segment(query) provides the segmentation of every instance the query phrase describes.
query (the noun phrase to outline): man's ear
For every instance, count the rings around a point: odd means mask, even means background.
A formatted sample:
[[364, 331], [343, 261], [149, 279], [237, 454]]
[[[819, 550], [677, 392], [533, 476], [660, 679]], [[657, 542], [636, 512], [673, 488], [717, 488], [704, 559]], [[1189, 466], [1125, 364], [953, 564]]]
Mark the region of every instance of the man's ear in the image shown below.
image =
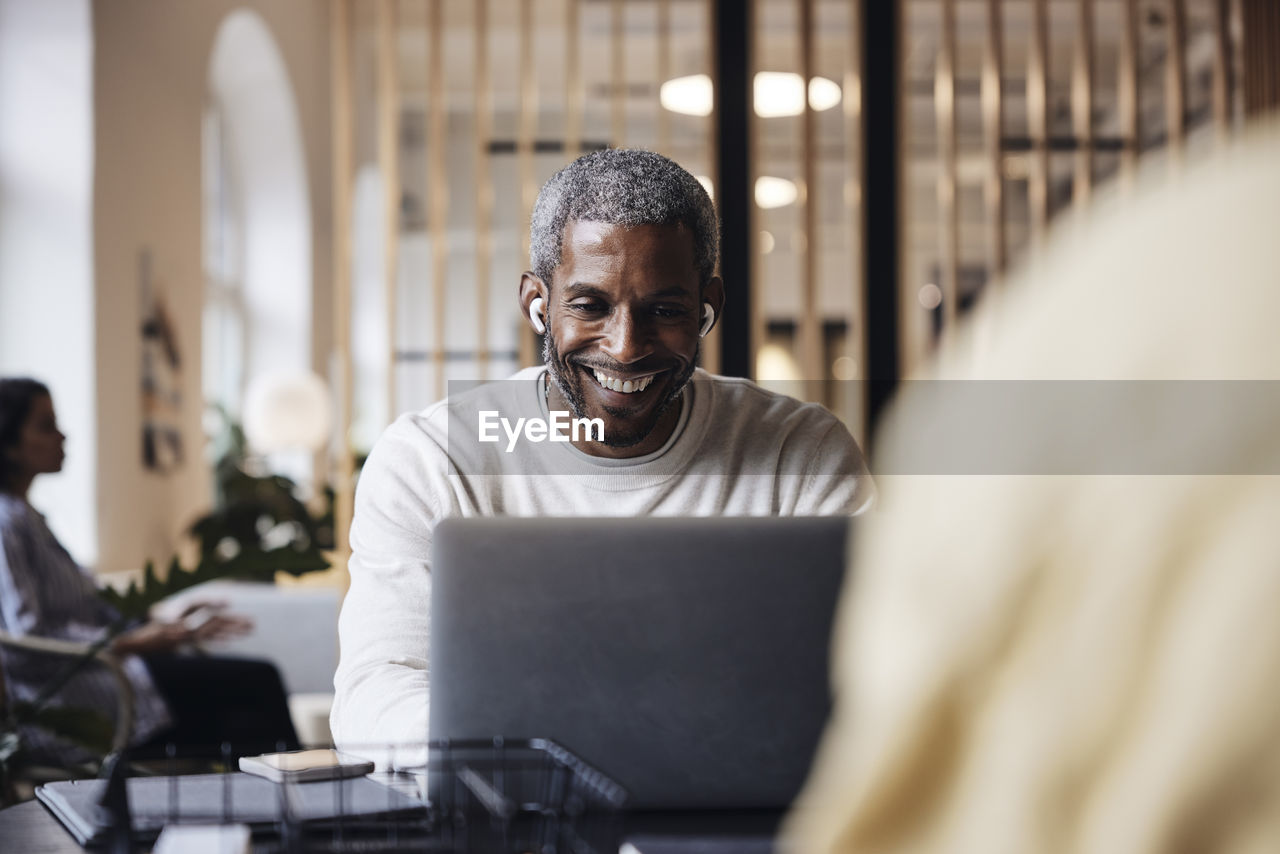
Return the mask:
[[[703, 304], [710, 305], [715, 314], [714, 324], [718, 324], [724, 310], [725, 302], [725, 291], [723, 281], [719, 276], [711, 278], [701, 290], [701, 300]], [[701, 319], [701, 309], [698, 315]]]
[[[549, 298], [549, 290], [544, 282], [533, 272], [527, 271], [522, 274], [518, 297], [522, 313], [527, 321], [532, 325], [535, 331], [541, 334], [545, 331]], [[540, 300], [537, 306], [533, 305], [535, 300]], [[534, 322], [535, 314], [538, 318], [538, 323]], [[537, 328], [540, 323], [544, 328]]]

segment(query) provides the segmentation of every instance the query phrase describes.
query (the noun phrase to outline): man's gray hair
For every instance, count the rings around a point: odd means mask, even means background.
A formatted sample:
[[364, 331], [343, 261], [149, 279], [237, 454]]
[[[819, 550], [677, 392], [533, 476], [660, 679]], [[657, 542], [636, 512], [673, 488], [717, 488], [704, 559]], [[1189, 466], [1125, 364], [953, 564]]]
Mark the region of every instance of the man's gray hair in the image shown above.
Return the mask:
[[718, 222], [712, 201], [699, 181], [675, 162], [654, 152], [632, 149], [606, 149], [584, 155], [555, 173], [542, 188], [533, 209], [530, 242], [530, 261], [533, 272], [550, 286], [553, 270], [560, 264], [564, 228], [569, 221], [592, 221], [621, 226], [678, 224], [688, 229], [692, 237], [694, 262], [701, 286], [714, 276], [719, 246]]

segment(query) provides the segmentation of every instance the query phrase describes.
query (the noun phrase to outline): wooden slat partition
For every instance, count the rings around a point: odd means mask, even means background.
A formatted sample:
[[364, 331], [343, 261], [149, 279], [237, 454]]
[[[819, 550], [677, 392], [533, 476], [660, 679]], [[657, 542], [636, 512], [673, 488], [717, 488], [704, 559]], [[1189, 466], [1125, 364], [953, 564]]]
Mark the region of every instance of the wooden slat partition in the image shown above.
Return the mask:
[[566, 162], [576, 159], [582, 152], [583, 120], [583, 89], [580, 44], [580, 0], [566, 0], [566, 94], [565, 149]]
[[1120, 176], [1122, 183], [1128, 187], [1132, 185], [1136, 177], [1137, 161], [1141, 148], [1140, 103], [1140, 89], [1138, 79], [1138, 68], [1140, 57], [1140, 15], [1139, 0], [1124, 0], [1122, 15], [1122, 31], [1120, 35], [1117, 72], [1117, 105], [1120, 134], [1123, 140], [1123, 147], [1121, 151]]
[[[521, 264], [528, 264], [530, 243], [529, 219], [537, 194], [533, 169], [533, 149], [537, 104], [537, 94], [533, 45], [533, 0], [520, 0], [518, 21], [519, 39], [519, 117], [517, 149], [521, 212]], [[527, 324], [521, 324], [519, 337], [518, 352], [521, 366], [533, 365], [538, 356], [535, 350], [536, 339]]]
[[624, 147], [626, 138], [625, 95], [626, 82], [625, 77], [625, 61], [624, 16], [622, 0], [610, 0], [611, 42], [611, 96], [610, 105], [611, 127], [611, 146], [616, 147]]
[[953, 329], [958, 315], [959, 291], [958, 275], [959, 240], [956, 109], [956, 0], [939, 0], [941, 24], [938, 55], [935, 64], [934, 97], [936, 124], [938, 171], [936, 186], [939, 226], [938, 232], [939, 286], [942, 292], [943, 326], [948, 332]]
[[1094, 137], [1092, 127], [1094, 63], [1094, 29], [1093, 0], [1076, 0], [1076, 23], [1074, 44], [1071, 95], [1071, 108], [1075, 145], [1073, 189], [1073, 201], [1077, 208], [1082, 208], [1090, 199], [1092, 187]]
[[339, 566], [344, 567], [350, 552], [348, 536], [352, 516], [354, 492], [354, 460], [349, 438], [352, 407], [351, 298], [351, 266], [352, 262], [351, 221], [352, 188], [354, 177], [354, 147], [352, 133], [352, 96], [353, 80], [351, 3], [347, 0], [332, 0], [330, 5], [332, 193], [332, 230], [333, 344], [335, 356], [333, 383], [337, 406], [336, 433], [338, 437], [332, 479], [335, 496], [334, 546]]
[[1186, 59], [1185, 55], [1186, 33], [1186, 14], [1184, 0], [1166, 0], [1166, 29], [1167, 37], [1165, 69], [1166, 140], [1171, 162], [1176, 165], [1182, 154], [1185, 142], [1186, 86]]
[[398, 414], [396, 365], [398, 347], [397, 314], [400, 225], [400, 193], [401, 189], [399, 139], [400, 98], [397, 0], [379, 0], [376, 9], [376, 84], [377, 156], [383, 187], [383, 249], [387, 376], [387, 417], [392, 420]]
[[[657, 0], [657, 57], [655, 70], [659, 86], [670, 77], [671, 60], [670, 17], [670, 0]], [[656, 143], [658, 151], [667, 156], [671, 155], [670, 118], [668, 111], [659, 103], [657, 107], [656, 124]]]
[[473, 0], [473, 32], [475, 136], [474, 156], [475, 160], [475, 285], [477, 296], [477, 355], [479, 380], [488, 379], [490, 367], [490, 320], [491, 260], [493, 249], [493, 223], [494, 193], [489, 144], [493, 134], [493, 94], [489, 60], [489, 0]]
[[[718, 64], [715, 58], [717, 41], [714, 29], [715, 12], [712, 0], [702, 0], [705, 18], [711, 25], [705, 27], [706, 40], [705, 54], [709, 59], [709, 70], [714, 94], [711, 113], [707, 118], [707, 127], [714, 129], [719, 126], [719, 113], [720, 87], [718, 77]], [[702, 362], [705, 369], [712, 373], [719, 373], [722, 368], [722, 323], [718, 322], [703, 343]], [[714, 132], [708, 132], [706, 136], [706, 153], [710, 179], [714, 182], [720, 174], [719, 161], [719, 150]], [[666, 28], [669, 51], [670, 31], [669, 20]], [[713, 184], [713, 202], [717, 191]]]
[[748, 196], [750, 247], [751, 256], [748, 309], [750, 313], [749, 335], [750, 375], [755, 378], [759, 352], [768, 339], [762, 298], [763, 268], [760, 245], [759, 208], [755, 201], [755, 186], [760, 174], [758, 159], [762, 150], [761, 139], [761, 120], [754, 109], [754, 76], [761, 70], [758, 66], [761, 34], [756, 24], [761, 18], [760, 5], [763, 0], [746, 0], [748, 19], [746, 23], [750, 46], [746, 86], [748, 126]]
[[801, 247], [801, 312], [798, 332], [799, 360], [803, 378], [812, 381], [822, 380], [827, 374], [822, 362], [822, 333], [817, 307], [817, 269], [816, 258], [819, 246], [816, 165], [816, 117], [808, 98], [809, 85], [814, 76], [813, 0], [798, 0], [800, 33], [801, 75], [804, 91], [801, 130], [801, 192], [799, 201], [802, 206]]
[[1233, 89], [1232, 81], [1234, 58], [1230, 30], [1231, 0], [1213, 0], [1214, 48], [1212, 90], [1212, 106], [1215, 131], [1219, 142], [1223, 142], [1230, 131], [1232, 122], [1231, 93]]
[[861, 43], [862, 39], [860, 5], [852, 2], [849, 7], [850, 17], [843, 83], [843, 100], [846, 168], [845, 203], [849, 211], [849, 239], [854, 250], [851, 280], [854, 310], [844, 342], [843, 355], [852, 360], [855, 367], [852, 378], [857, 381], [855, 393], [847, 396], [854, 411], [842, 413], [846, 422], [863, 448], [867, 447], [866, 397], [866, 382], [861, 382], [867, 361], [866, 344], [867, 300], [864, 258], [866, 253], [862, 199], [862, 176], [864, 167], [862, 139], [862, 88], [863, 72]]
[[1244, 79], [1243, 84], [1245, 117], [1260, 116], [1280, 109], [1280, 9], [1275, 0], [1243, 0], [1241, 9], [1243, 41]]
[[1047, 232], [1049, 215], [1048, 91], [1048, 39], [1047, 0], [1030, 0], [1031, 14], [1031, 38], [1029, 46], [1026, 82], [1027, 91], [1028, 133], [1031, 143], [1028, 190], [1032, 237], [1035, 244], [1042, 244]]
[[429, 50], [429, 87], [427, 165], [428, 197], [428, 227], [432, 261], [433, 324], [434, 334], [433, 367], [434, 397], [440, 398], [446, 395], [445, 371], [446, 345], [448, 245], [446, 220], [448, 207], [447, 173], [447, 137], [443, 50], [443, 18], [444, 0], [429, 0], [428, 28]]
[[981, 85], [982, 118], [984, 146], [984, 206], [987, 223], [987, 253], [989, 270], [994, 277], [1002, 276], [1007, 266], [1007, 250], [1003, 185], [1003, 97], [1002, 86], [1004, 59], [1003, 42], [1003, 0], [986, 0], [987, 25], [986, 40], [984, 46]]

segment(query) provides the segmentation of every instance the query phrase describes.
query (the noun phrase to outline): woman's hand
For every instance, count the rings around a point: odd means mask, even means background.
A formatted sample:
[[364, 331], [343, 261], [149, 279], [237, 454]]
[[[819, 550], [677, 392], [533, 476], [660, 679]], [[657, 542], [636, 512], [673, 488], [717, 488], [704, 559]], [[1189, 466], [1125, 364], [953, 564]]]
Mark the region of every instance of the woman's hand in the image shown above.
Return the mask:
[[171, 652], [183, 646], [230, 639], [247, 634], [252, 628], [252, 622], [244, 618], [232, 615], [224, 615], [216, 611], [222, 606], [208, 603], [197, 603], [187, 607], [176, 621], [153, 620], [121, 634], [112, 644], [113, 651], [120, 654], [142, 654]]

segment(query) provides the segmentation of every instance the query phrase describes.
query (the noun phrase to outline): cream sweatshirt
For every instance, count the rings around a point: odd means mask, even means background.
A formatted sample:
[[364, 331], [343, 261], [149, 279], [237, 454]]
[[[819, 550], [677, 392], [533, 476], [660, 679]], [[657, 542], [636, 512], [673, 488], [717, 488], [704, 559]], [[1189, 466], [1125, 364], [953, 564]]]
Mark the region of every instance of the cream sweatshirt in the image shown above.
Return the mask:
[[545, 368], [527, 368], [507, 380], [478, 386], [395, 421], [378, 440], [360, 475], [351, 535], [350, 586], [339, 620], [341, 653], [331, 725], [336, 743], [351, 746], [425, 741], [428, 726], [431, 554], [433, 527], [443, 518], [490, 516], [748, 516], [857, 514], [871, 505], [876, 491], [858, 446], [842, 423], [823, 407], [764, 390], [750, 381], [714, 376], [698, 369], [684, 393], [680, 417], [669, 441], [652, 455], [620, 460], [589, 456], [566, 442], [531, 442], [523, 435], [512, 445], [506, 429], [489, 428], [498, 441], [480, 442], [482, 412], [491, 426], [501, 417], [514, 426], [520, 418], [550, 419], [543, 391]]

